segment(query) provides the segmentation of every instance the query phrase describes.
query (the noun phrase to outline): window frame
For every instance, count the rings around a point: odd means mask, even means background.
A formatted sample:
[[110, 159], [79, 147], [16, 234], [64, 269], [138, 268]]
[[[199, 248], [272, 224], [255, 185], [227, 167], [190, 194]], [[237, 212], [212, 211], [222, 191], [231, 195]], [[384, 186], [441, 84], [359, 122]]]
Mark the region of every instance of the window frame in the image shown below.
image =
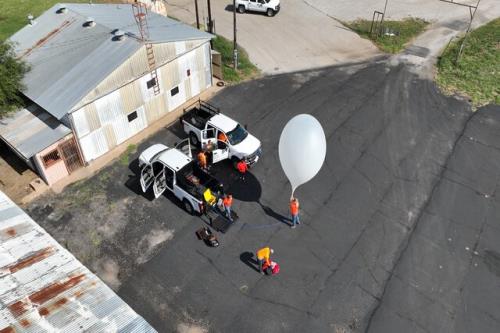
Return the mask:
[[[41, 158], [44, 168], [48, 168], [52, 166], [62, 160], [62, 157], [60, 151], [59, 153], [59, 149], [56, 148], [40, 157]], [[50, 158], [49, 155], [50, 155], [53, 154], [58, 158], [54, 159]]]
[[151, 89], [155, 87], [158, 84], [157, 79], [158, 78], [151, 78], [150, 80], [146, 81], [146, 83], [147, 89]]
[[[177, 86], [173, 88], [170, 91], [170, 96], [173, 97], [178, 94], [179, 94], [180, 91], [179, 86]], [[174, 90], [176, 90], [175, 92], [174, 94]]]
[[[138, 115], [137, 110], [135, 110], [133, 111], [126, 115], [128, 116], [127, 117], [128, 123], [132, 123], [134, 121], [138, 118]], [[131, 118], [132, 115], [132, 120]]]

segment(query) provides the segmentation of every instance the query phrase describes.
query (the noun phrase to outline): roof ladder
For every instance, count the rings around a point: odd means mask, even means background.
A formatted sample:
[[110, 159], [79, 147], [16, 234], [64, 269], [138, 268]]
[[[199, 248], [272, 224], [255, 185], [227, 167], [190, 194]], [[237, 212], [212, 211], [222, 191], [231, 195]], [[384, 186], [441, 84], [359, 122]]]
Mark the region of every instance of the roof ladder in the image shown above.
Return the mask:
[[132, 4], [133, 14], [137, 24], [140, 35], [141, 41], [145, 44], [148, 66], [150, 71], [151, 79], [154, 79], [154, 83], [153, 87], [154, 95], [158, 95], [160, 93], [160, 89], [158, 79], [158, 75], [156, 67], [153, 44], [150, 42], [149, 33], [149, 28], [147, 20], [147, 8], [145, 4], [141, 2], [136, 2]]

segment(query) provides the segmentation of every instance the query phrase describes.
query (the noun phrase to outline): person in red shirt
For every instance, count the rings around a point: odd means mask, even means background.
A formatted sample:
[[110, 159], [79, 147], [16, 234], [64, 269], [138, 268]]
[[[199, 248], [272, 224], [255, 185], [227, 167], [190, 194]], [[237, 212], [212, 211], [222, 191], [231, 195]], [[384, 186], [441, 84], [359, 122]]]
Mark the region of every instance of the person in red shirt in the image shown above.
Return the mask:
[[292, 218], [292, 223], [291, 228], [295, 228], [297, 224], [300, 224], [299, 213], [299, 202], [297, 198], [292, 197], [290, 203], [290, 211]]
[[225, 195], [223, 201], [223, 205], [227, 216], [230, 221], [232, 222], [231, 210], [232, 204], [232, 195]]
[[240, 176], [240, 180], [245, 180], [245, 175], [248, 170], [248, 165], [242, 160], [240, 160], [236, 165], [237, 170], [238, 170]]

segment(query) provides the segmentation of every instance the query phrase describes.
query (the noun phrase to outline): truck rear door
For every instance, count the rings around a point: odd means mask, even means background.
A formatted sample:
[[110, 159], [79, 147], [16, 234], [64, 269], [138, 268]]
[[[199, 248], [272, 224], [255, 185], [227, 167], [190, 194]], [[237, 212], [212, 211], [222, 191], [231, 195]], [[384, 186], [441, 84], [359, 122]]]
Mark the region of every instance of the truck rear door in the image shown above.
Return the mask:
[[209, 128], [201, 131], [201, 146], [203, 147], [206, 145], [210, 142], [214, 144], [215, 144], [216, 140], [215, 128]]
[[154, 176], [153, 169], [151, 164], [146, 164], [141, 171], [140, 181], [141, 187], [143, 192], [146, 192], [153, 183], [155, 178]]
[[174, 185], [174, 172], [168, 167], [159, 162], [155, 162], [159, 165], [153, 165], [153, 170], [156, 175], [154, 179], [153, 190], [156, 199], [163, 193], [167, 188], [173, 191]]
[[229, 148], [226, 142], [219, 140], [217, 142], [217, 149], [213, 150], [212, 153], [212, 162], [215, 163], [226, 159], [229, 158]]

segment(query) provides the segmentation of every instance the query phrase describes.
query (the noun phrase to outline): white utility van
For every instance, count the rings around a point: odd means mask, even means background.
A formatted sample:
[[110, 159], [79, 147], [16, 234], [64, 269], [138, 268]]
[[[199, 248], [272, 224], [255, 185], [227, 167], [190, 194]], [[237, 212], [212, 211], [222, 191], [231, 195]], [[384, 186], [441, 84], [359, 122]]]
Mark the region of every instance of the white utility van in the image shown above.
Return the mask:
[[246, 11], [262, 12], [271, 17], [278, 13], [280, 9], [280, 0], [236, 0], [236, 6], [239, 13], [243, 13]]
[[[183, 125], [184, 131], [189, 137], [191, 143], [198, 148], [202, 148], [210, 144], [216, 145], [216, 149], [212, 150], [212, 164], [229, 158], [234, 164], [241, 160], [245, 161], [250, 167], [258, 161], [262, 153], [261, 142], [254, 136], [247, 131], [245, 127], [238, 123], [234, 120], [220, 113], [219, 109], [201, 100], [194, 103], [197, 105], [186, 108], [180, 120]], [[227, 139], [223, 142], [219, 139], [221, 136]]]

